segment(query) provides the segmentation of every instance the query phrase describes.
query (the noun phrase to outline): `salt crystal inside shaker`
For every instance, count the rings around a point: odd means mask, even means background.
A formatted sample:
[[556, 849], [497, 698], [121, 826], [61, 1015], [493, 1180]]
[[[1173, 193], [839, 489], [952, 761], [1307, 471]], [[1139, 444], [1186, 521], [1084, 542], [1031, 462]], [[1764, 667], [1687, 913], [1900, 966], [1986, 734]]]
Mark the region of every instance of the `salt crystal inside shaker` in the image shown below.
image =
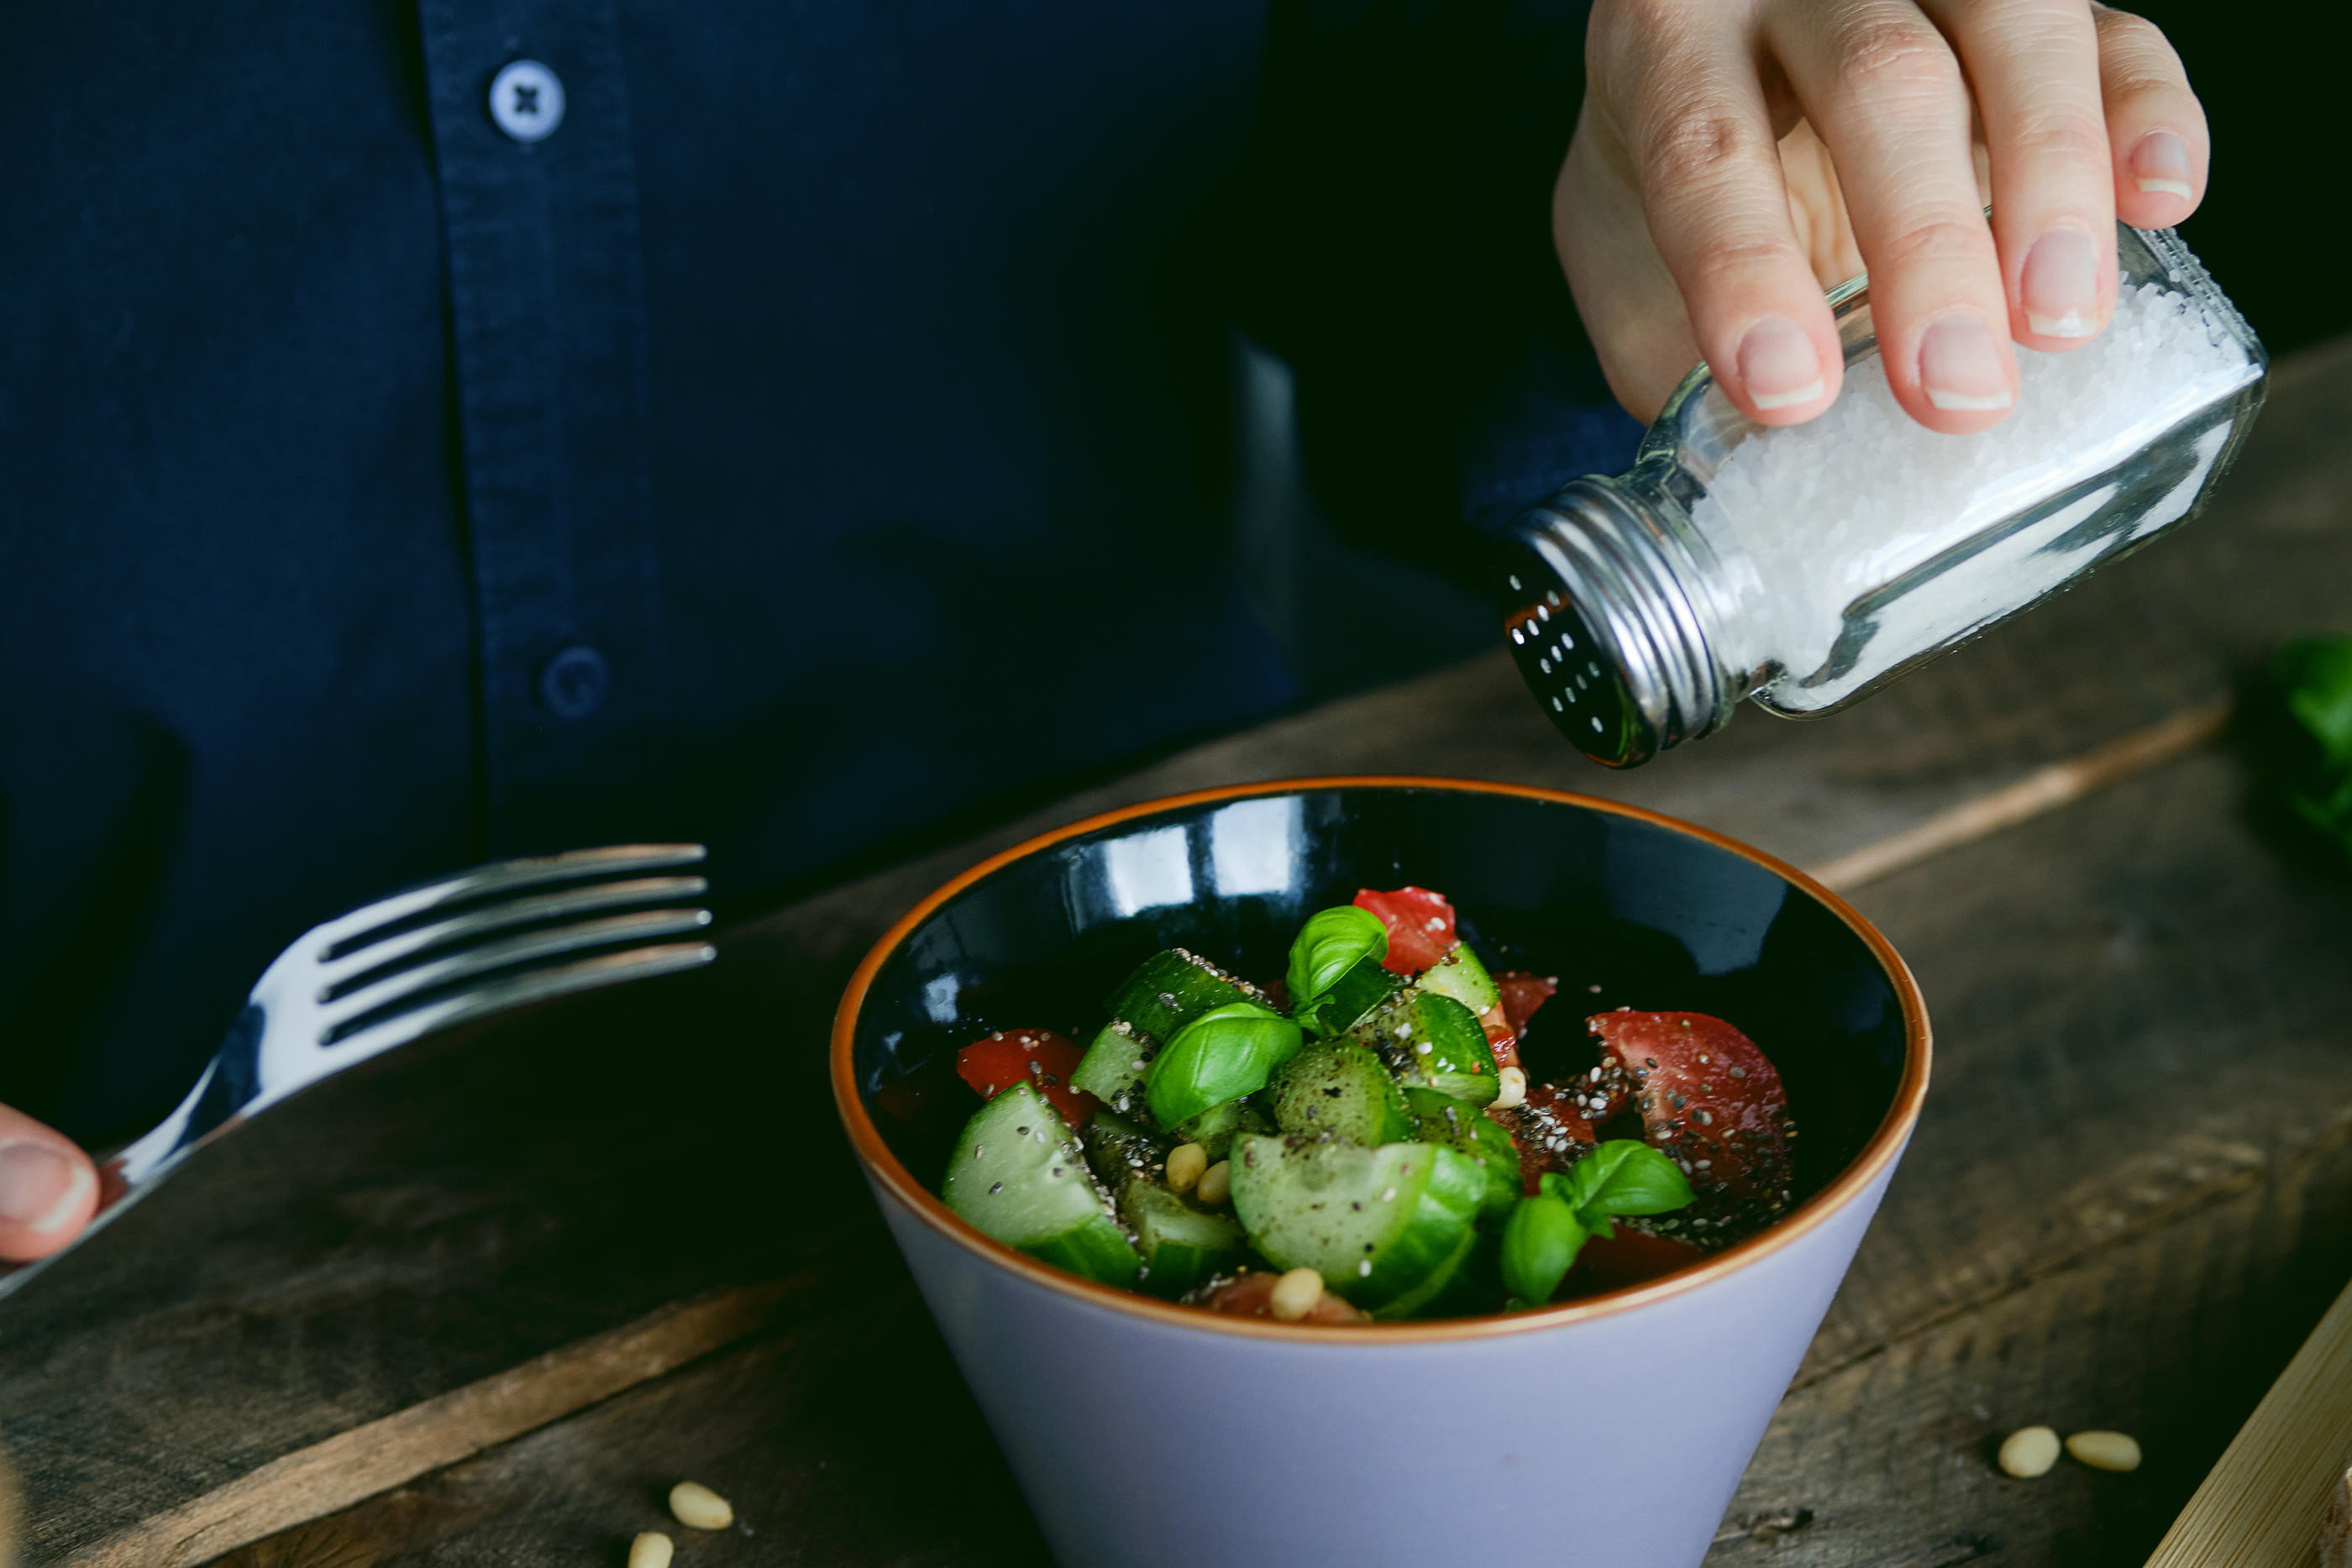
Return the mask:
[[1975, 435], [1944, 435], [1915, 423], [1893, 400], [1859, 278], [1830, 296], [1845, 353], [1845, 387], [1827, 413], [1799, 426], [1763, 427], [1740, 413], [1701, 367], [1685, 380], [1646, 435], [1628, 475], [1575, 480], [1508, 530], [1498, 592], [1507, 633], [1525, 678], [1564, 734], [1597, 761], [1626, 767], [1720, 727], [1743, 697], [1780, 714], [1807, 717], [1840, 707], [2195, 515], [2235, 453], [2261, 404], [2267, 360], [2255, 335], [2174, 233], [2117, 227], [2122, 278], [2116, 313], [2100, 338], [2063, 354], [2020, 349], [2021, 399], [2006, 421]]

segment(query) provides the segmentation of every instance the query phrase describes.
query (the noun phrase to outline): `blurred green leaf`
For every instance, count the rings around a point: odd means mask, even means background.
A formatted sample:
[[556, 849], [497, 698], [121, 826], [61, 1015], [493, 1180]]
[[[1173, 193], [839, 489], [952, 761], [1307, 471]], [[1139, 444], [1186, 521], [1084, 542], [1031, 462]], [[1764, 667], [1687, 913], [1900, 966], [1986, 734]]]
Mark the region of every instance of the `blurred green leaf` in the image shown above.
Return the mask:
[[2276, 650], [2262, 672], [2243, 728], [2258, 780], [2258, 795], [2272, 821], [2306, 827], [2352, 862], [2352, 636], [2316, 636], [2295, 639]]
[[2329, 762], [2352, 768], [2352, 638], [2305, 638], [2283, 646], [2273, 658], [2273, 676], [2284, 693], [2288, 711], [2320, 744]]

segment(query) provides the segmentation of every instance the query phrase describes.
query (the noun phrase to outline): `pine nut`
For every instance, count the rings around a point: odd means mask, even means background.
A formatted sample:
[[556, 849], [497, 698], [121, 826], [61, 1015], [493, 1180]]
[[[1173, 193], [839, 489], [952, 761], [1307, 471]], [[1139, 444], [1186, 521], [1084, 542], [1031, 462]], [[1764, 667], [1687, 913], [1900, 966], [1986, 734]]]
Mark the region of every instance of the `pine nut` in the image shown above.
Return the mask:
[[1502, 1068], [1499, 1071], [1499, 1092], [1491, 1108], [1507, 1109], [1520, 1107], [1525, 1103], [1527, 1079], [1524, 1070], [1516, 1066]]
[[1200, 1181], [1207, 1167], [1208, 1162], [1205, 1149], [1198, 1143], [1188, 1143], [1172, 1149], [1165, 1163], [1165, 1172], [1168, 1186], [1174, 1192], [1182, 1193], [1191, 1189]]
[[2032, 1426], [2014, 1432], [2000, 1445], [1998, 1458], [2000, 1469], [2009, 1475], [2021, 1479], [2037, 1478], [2048, 1472], [2055, 1463], [2061, 1449], [2060, 1440], [2053, 1429], [2046, 1426]]
[[2136, 1469], [2141, 1462], [2141, 1451], [2135, 1438], [2116, 1431], [2094, 1430], [2074, 1434], [2065, 1439], [2065, 1449], [2078, 1461], [2092, 1468], [2108, 1471], [2126, 1472]]
[[1207, 1168], [1198, 1183], [1197, 1195], [1200, 1201], [1210, 1206], [1222, 1206], [1229, 1200], [1231, 1186], [1231, 1166], [1229, 1161], [1221, 1160]]
[[673, 1542], [667, 1535], [654, 1531], [638, 1533], [632, 1541], [627, 1558], [627, 1568], [669, 1568], [674, 1552]]
[[1319, 1273], [1312, 1268], [1302, 1267], [1288, 1270], [1280, 1277], [1270, 1295], [1270, 1309], [1273, 1316], [1281, 1321], [1297, 1322], [1307, 1315], [1319, 1302], [1324, 1292], [1324, 1282]]
[[724, 1530], [732, 1524], [734, 1517], [731, 1507], [725, 1499], [699, 1483], [688, 1480], [677, 1483], [670, 1491], [668, 1500], [671, 1511], [680, 1523], [693, 1529], [708, 1531]]

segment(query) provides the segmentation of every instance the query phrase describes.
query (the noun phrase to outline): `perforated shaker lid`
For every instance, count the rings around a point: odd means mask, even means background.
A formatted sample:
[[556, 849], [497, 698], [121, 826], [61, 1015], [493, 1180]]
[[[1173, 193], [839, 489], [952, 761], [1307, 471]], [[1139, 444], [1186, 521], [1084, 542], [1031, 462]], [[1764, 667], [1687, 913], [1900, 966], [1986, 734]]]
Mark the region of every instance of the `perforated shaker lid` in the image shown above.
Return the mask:
[[1729, 712], [1726, 694], [1690, 605], [1652, 529], [1610, 481], [1580, 479], [1515, 526], [1503, 538], [1496, 588], [1505, 634], [1524, 680], [1563, 736], [1587, 756], [1613, 768], [1639, 765], [1663, 750], [1716, 729]]

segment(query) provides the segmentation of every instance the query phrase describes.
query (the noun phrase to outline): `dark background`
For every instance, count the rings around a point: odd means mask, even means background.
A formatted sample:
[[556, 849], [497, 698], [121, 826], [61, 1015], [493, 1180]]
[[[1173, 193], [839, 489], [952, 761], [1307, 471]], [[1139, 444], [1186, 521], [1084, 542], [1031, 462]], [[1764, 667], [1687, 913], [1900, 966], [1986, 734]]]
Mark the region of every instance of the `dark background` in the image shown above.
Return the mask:
[[2335, 246], [2323, 238], [2345, 225], [2331, 168], [2347, 160], [2346, 122], [2352, 101], [2352, 7], [2313, 0], [2153, 0], [2126, 6], [2161, 26], [2174, 44], [2205, 107], [2215, 141], [2209, 195], [2180, 232], [2276, 356], [2352, 329], [2352, 297], [2330, 279]]

